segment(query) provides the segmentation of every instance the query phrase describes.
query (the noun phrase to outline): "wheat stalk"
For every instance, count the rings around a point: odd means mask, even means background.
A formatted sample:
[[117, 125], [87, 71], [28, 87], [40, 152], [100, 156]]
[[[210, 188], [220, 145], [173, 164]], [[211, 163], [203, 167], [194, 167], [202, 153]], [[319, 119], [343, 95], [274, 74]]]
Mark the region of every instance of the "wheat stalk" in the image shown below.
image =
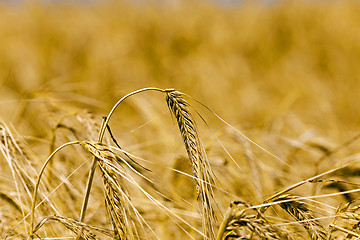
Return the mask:
[[196, 180], [198, 201], [200, 205], [200, 210], [203, 220], [203, 224], [205, 231], [205, 235], [211, 239], [215, 239], [215, 234], [214, 227], [216, 220], [213, 207], [211, 202], [215, 201], [212, 186], [215, 183], [210, 166], [203, 147], [199, 137], [196, 125], [188, 108], [189, 104], [182, 96], [182, 93], [174, 90], [168, 90], [166, 93], [166, 102], [172, 114], [175, 118], [177, 122], [187, 153], [193, 169], [193, 174]]

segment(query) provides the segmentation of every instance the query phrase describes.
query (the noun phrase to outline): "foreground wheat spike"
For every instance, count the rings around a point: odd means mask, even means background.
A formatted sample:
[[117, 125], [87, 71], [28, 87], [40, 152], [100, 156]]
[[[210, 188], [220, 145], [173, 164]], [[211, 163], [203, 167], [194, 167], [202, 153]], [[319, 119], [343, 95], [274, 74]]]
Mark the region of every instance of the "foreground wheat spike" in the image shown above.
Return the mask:
[[79, 143], [84, 147], [83, 148], [98, 158], [98, 164], [102, 174], [103, 183], [105, 188], [105, 202], [108, 213], [110, 217], [111, 224], [113, 225], [114, 232], [113, 239], [127, 239], [131, 240], [140, 238], [138, 231], [140, 231], [140, 226], [134, 222], [132, 206], [131, 206], [129, 197], [125, 188], [125, 186], [121, 181], [122, 179], [114, 171], [115, 166], [111, 164], [116, 161], [118, 157], [109, 147], [104, 144], [100, 144], [100, 143], [83, 141]]
[[287, 233], [287, 231], [283, 229], [279, 229], [274, 226], [268, 221], [264, 217], [260, 212], [261, 218], [257, 215], [260, 213], [256, 209], [252, 209], [250, 205], [246, 202], [234, 201], [230, 205], [225, 215], [222, 223], [218, 231], [217, 240], [220, 240], [227, 239], [225, 240], [236, 239], [293, 239], [291, 235]]
[[360, 236], [359, 232], [360, 224], [360, 215], [358, 211], [360, 210], [360, 206], [358, 205], [351, 207], [351, 204], [353, 204], [353, 200], [344, 204], [340, 204], [340, 205], [336, 210], [335, 215], [332, 221], [329, 226], [329, 239], [331, 239], [333, 233], [336, 232], [341, 232], [346, 234], [346, 238], [344, 239], [352, 239], [350, 238], [355, 237], [359, 238]]
[[75, 234], [77, 234], [81, 233], [81, 237], [86, 240], [96, 240], [96, 235], [91, 231], [93, 230], [108, 236], [112, 236], [109, 230], [105, 230], [97, 227], [93, 227], [80, 222], [73, 219], [64, 217], [62, 216], [55, 215], [43, 219], [35, 228], [33, 234], [36, 235], [36, 232], [46, 223], [50, 221], [55, 221], [60, 223], [64, 225], [64, 226]]
[[296, 201], [296, 197], [287, 194], [279, 197], [273, 202], [279, 202], [280, 207], [286, 211], [296, 220], [303, 225], [303, 226], [307, 231], [311, 239], [316, 240], [327, 240], [327, 234], [325, 230], [322, 226], [313, 216], [311, 210], [307, 208], [303, 202]]
[[171, 112], [176, 119], [188, 156], [193, 168], [193, 172], [197, 185], [197, 195], [206, 236], [211, 239], [215, 239], [215, 234], [214, 227], [216, 220], [213, 205], [215, 202], [214, 195], [212, 187], [215, 183], [210, 166], [203, 147], [199, 137], [196, 125], [188, 108], [189, 104], [182, 96], [182, 93], [174, 90], [168, 90], [166, 93], [166, 102]]

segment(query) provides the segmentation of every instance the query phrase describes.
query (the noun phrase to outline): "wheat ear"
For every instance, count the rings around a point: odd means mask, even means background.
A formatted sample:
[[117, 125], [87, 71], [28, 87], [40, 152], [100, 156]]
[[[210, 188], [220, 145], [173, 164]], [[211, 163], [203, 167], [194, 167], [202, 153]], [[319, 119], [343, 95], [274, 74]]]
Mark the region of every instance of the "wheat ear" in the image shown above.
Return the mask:
[[282, 195], [273, 202], [279, 202], [280, 207], [290, 214], [293, 218], [303, 225], [303, 226], [307, 231], [309, 235], [312, 240], [327, 240], [327, 234], [325, 230], [322, 226], [312, 215], [312, 211], [306, 207], [304, 203], [299, 201], [296, 201], [296, 197], [289, 195]]
[[114, 229], [114, 239], [118, 240], [123, 239], [128, 239], [130, 240], [139, 238], [138, 233], [135, 229], [139, 228], [134, 221], [132, 207], [130, 203], [130, 199], [125, 188], [125, 186], [121, 181], [122, 179], [115, 174], [116, 169], [112, 162], [116, 162], [118, 157], [107, 145], [93, 142], [84, 141], [80, 143], [84, 148], [86, 150], [95, 156], [98, 160], [98, 164], [101, 171], [105, 192], [105, 202], [110, 218], [111, 223]]
[[41, 221], [39, 223], [35, 228], [33, 234], [35, 235], [38, 230], [46, 223], [50, 221], [53, 221], [58, 222], [64, 225], [64, 226], [75, 234], [79, 234], [80, 230], [81, 232], [81, 237], [85, 240], [96, 240], [96, 235], [91, 230], [96, 231], [107, 236], [112, 236], [112, 235], [111, 231], [97, 227], [94, 227], [77, 221], [73, 219], [64, 217], [63, 216], [53, 215], [55, 216], [50, 216], [45, 218]]
[[[251, 205], [243, 201], [233, 201], [228, 209], [225, 214], [222, 222], [219, 229], [216, 240], [231, 239], [283, 239], [290, 240], [294, 238], [284, 229], [280, 229], [270, 223], [265, 217], [265, 216], [256, 209], [253, 209]], [[240, 209], [241, 206], [244, 209]]]
[[[332, 233], [338, 231], [340, 231], [347, 234], [345, 238], [343, 239], [350, 239], [354, 237], [360, 238], [360, 234], [356, 233], [355, 231], [359, 229], [360, 221], [360, 215], [358, 212], [360, 208], [360, 206], [358, 205], [351, 207], [349, 206], [355, 202], [351, 201], [344, 204], [340, 204], [336, 210], [335, 215], [332, 221], [329, 225], [329, 230], [328, 239], [332, 239]], [[345, 225], [344, 227], [338, 226], [339, 222], [341, 225]], [[351, 225], [351, 230], [347, 228]]]
[[166, 102], [172, 114], [175, 118], [177, 122], [187, 153], [193, 169], [193, 174], [196, 180], [197, 191], [197, 195], [204, 226], [205, 234], [209, 239], [215, 239], [215, 234], [214, 227], [216, 220], [213, 207], [212, 205], [215, 201], [212, 187], [215, 183], [210, 166], [203, 147], [199, 137], [197, 128], [192, 116], [188, 108], [189, 104], [182, 96], [182, 93], [174, 90], [168, 90], [166, 93]]

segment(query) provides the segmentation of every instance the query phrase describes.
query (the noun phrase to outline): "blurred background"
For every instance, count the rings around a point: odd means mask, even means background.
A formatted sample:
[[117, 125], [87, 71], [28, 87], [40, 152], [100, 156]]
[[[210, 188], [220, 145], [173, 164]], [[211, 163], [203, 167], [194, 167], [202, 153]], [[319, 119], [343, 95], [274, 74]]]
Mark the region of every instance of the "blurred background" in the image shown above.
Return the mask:
[[[189, 95], [203, 103], [265, 148], [286, 161], [293, 168], [288, 168], [257, 147], [250, 147], [234, 136], [234, 132], [192, 99], [190, 103], [207, 121], [210, 127], [242, 162], [249, 173], [254, 167], [245, 162], [244, 149], [252, 149], [255, 159], [259, 159], [259, 172], [225, 180], [226, 187], [249, 200], [259, 197], [334, 166], [343, 158], [359, 151], [357, 144], [350, 144], [336, 153], [338, 158], [314, 164], [315, 160], [358, 134], [360, 121], [360, 2], [355, 0], [309, 1], [142, 1], [0, 1], [0, 118], [15, 129], [40, 156], [47, 156], [51, 130], [62, 116], [74, 111], [87, 111], [98, 126], [115, 102], [129, 92], [145, 87], [174, 88]], [[156, 159], [170, 155], [173, 166], [177, 164], [174, 158], [186, 155], [180, 137], [173, 137], [177, 132], [176, 125], [169, 115], [162, 94], [149, 92], [135, 97], [122, 107], [112, 121], [112, 128], [122, 145], [140, 155], [151, 152]], [[207, 131], [205, 124], [200, 124], [205, 137], [204, 144], [215, 167], [226, 165], [230, 158], [213, 146], [216, 141]], [[260, 190], [238, 186], [240, 179], [250, 179], [262, 186]], [[63, 141], [59, 138], [57, 145], [65, 143], [65, 133]], [[229, 199], [224, 200], [224, 206], [228, 205]], [[279, 163], [285, 169], [279, 170]]]
[[142, 87], [155, 86], [162, 88], [176, 88], [200, 100], [235, 124], [269, 127], [276, 120], [295, 117], [299, 122], [289, 127], [302, 132], [301, 124], [336, 138], [358, 129], [359, 119], [359, 105], [357, 99], [360, 88], [359, 74], [360, 48], [359, 16], [360, 2], [354, 1], [251, 1], [228, 2], [216, 1], [17, 1], [1, 1], [0, 6], [0, 92], [1, 116], [8, 121], [24, 124], [17, 118], [21, 110], [19, 101], [33, 105], [50, 100], [71, 104], [83, 104], [95, 111], [107, 109], [124, 94]]

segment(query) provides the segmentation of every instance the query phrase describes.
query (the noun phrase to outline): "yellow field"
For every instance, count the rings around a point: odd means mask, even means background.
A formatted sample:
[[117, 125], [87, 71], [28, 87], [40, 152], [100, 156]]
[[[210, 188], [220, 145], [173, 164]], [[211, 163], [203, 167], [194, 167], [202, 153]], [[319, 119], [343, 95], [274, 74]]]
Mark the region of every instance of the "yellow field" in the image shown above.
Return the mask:
[[[74, 239], [85, 225], [82, 238], [95, 239], [204, 239], [203, 233], [211, 239], [353, 239], [360, 236], [358, 207], [359, 185], [360, 103], [360, 1], [281, 1], [267, 4], [249, 1], [243, 4], [220, 4], [194, 1], [144, 2], [101, 1], [97, 3], [0, 3], [0, 130], [1, 134], [0, 215], [0, 239], [28, 239], [30, 229], [35, 231], [33, 238], [52, 239]], [[118, 148], [107, 131], [104, 138], [105, 145], [96, 145], [98, 154], [114, 153], [109, 161], [123, 159], [126, 163], [118, 163], [96, 169], [84, 226], [78, 223], [94, 151], [85, 141], [97, 141], [102, 120], [117, 101], [127, 94], [145, 87], [176, 90], [186, 95], [176, 95], [171, 106], [172, 91], [146, 91], [130, 97], [120, 104], [109, 121], [110, 130], [120, 147], [131, 155], [131, 159]], [[29, 216], [36, 179], [45, 160], [56, 148], [71, 141], [82, 141], [59, 150], [44, 171], [35, 204], [45, 201], [35, 211], [34, 230]], [[211, 186], [203, 173], [207, 164], [202, 144], [215, 177]], [[210, 198], [216, 220], [210, 217], [204, 195]], [[104, 197], [109, 191], [118, 196], [107, 197], [115, 209], [105, 205]], [[247, 203], [234, 205], [230, 215], [224, 214], [233, 200]], [[299, 182], [330, 170], [333, 171], [303, 184]], [[268, 208], [260, 206], [267, 200], [271, 202], [286, 201]], [[297, 183], [298, 187], [277, 195], [275, 193]], [[209, 233], [204, 224], [211, 224], [215, 234]], [[181, 110], [182, 97], [190, 104]], [[102, 228], [101, 232], [88, 226]], [[185, 117], [190, 114], [190, 123]], [[108, 190], [117, 185], [117, 190]], [[226, 230], [221, 234], [222, 225]]]

